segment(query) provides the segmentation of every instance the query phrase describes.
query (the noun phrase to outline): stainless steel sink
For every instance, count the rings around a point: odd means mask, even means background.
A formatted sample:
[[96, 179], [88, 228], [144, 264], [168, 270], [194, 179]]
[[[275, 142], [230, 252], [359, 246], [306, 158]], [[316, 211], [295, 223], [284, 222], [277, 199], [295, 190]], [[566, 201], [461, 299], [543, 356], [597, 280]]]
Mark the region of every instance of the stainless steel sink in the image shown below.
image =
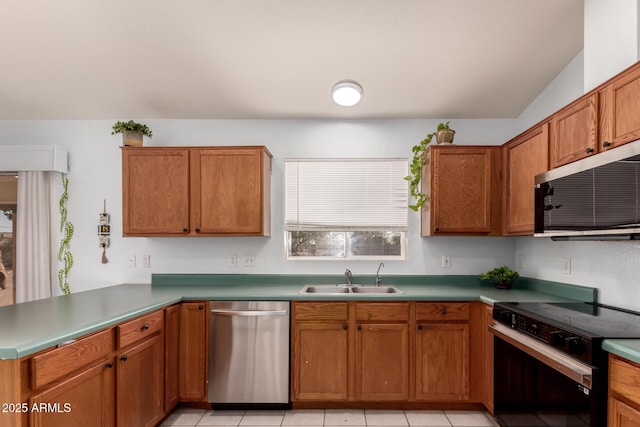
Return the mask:
[[394, 286], [388, 285], [382, 286], [369, 286], [357, 285], [351, 284], [353, 285], [306, 285], [301, 289], [300, 294], [321, 294], [328, 295], [363, 294], [405, 294]]

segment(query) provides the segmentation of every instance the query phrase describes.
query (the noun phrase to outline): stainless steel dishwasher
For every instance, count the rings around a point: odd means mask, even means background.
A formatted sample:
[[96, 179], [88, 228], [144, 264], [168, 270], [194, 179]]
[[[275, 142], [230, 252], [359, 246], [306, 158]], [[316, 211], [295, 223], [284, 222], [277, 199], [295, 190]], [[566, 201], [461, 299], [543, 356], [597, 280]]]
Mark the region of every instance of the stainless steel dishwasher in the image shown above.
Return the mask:
[[278, 404], [285, 405], [289, 403], [289, 353], [290, 305], [289, 301], [221, 301], [211, 303], [208, 402], [216, 404]]

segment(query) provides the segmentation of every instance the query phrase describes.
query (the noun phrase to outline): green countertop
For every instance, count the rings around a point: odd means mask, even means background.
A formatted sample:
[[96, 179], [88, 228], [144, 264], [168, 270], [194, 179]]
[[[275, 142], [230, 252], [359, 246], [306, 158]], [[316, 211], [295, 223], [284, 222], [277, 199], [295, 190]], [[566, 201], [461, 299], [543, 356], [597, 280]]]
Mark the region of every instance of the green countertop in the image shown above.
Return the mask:
[[608, 352], [629, 360], [640, 364], [640, 340], [636, 339], [610, 339], [603, 341], [602, 348]]
[[[5, 307], [0, 307], [0, 359], [16, 359], [108, 327], [177, 302], [193, 300], [435, 300], [482, 301], [489, 304], [500, 301], [524, 302], [528, 301], [545, 302], [566, 301], [570, 299], [584, 301], [597, 301], [597, 289], [522, 278], [513, 290], [498, 290], [480, 281], [474, 276], [386, 276], [383, 284], [392, 284], [405, 293], [401, 295], [388, 294], [364, 295], [300, 295], [299, 290], [306, 284], [326, 284], [339, 283], [342, 276], [245, 275], [153, 275], [152, 285], [126, 284]], [[373, 283], [372, 277], [364, 276], [361, 283]]]

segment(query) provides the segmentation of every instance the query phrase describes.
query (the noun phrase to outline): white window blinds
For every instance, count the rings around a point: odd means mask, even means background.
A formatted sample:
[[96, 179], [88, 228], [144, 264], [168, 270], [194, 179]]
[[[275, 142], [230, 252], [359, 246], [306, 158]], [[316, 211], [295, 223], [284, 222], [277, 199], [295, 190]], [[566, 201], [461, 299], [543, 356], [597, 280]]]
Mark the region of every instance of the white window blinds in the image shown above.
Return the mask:
[[285, 229], [290, 230], [390, 230], [407, 231], [408, 195], [407, 181], [403, 178], [408, 174], [408, 161], [404, 159], [294, 159], [285, 161]]

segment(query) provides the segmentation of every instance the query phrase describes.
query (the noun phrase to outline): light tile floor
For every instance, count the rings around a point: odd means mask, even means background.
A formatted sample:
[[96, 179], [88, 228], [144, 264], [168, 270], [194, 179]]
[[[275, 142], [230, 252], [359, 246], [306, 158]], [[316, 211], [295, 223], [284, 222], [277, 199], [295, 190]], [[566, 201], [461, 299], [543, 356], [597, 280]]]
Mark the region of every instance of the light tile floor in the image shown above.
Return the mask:
[[263, 427], [270, 426], [298, 427], [343, 426], [370, 426], [385, 427], [404, 426], [411, 427], [415, 426], [446, 427], [490, 427], [498, 425], [489, 414], [477, 411], [420, 411], [366, 410], [335, 410], [331, 409], [323, 410], [251, 410], [247, 411], [221, 410], [209, 410], [179, 407], [160, 425], [165, 426], [241, 426]]

